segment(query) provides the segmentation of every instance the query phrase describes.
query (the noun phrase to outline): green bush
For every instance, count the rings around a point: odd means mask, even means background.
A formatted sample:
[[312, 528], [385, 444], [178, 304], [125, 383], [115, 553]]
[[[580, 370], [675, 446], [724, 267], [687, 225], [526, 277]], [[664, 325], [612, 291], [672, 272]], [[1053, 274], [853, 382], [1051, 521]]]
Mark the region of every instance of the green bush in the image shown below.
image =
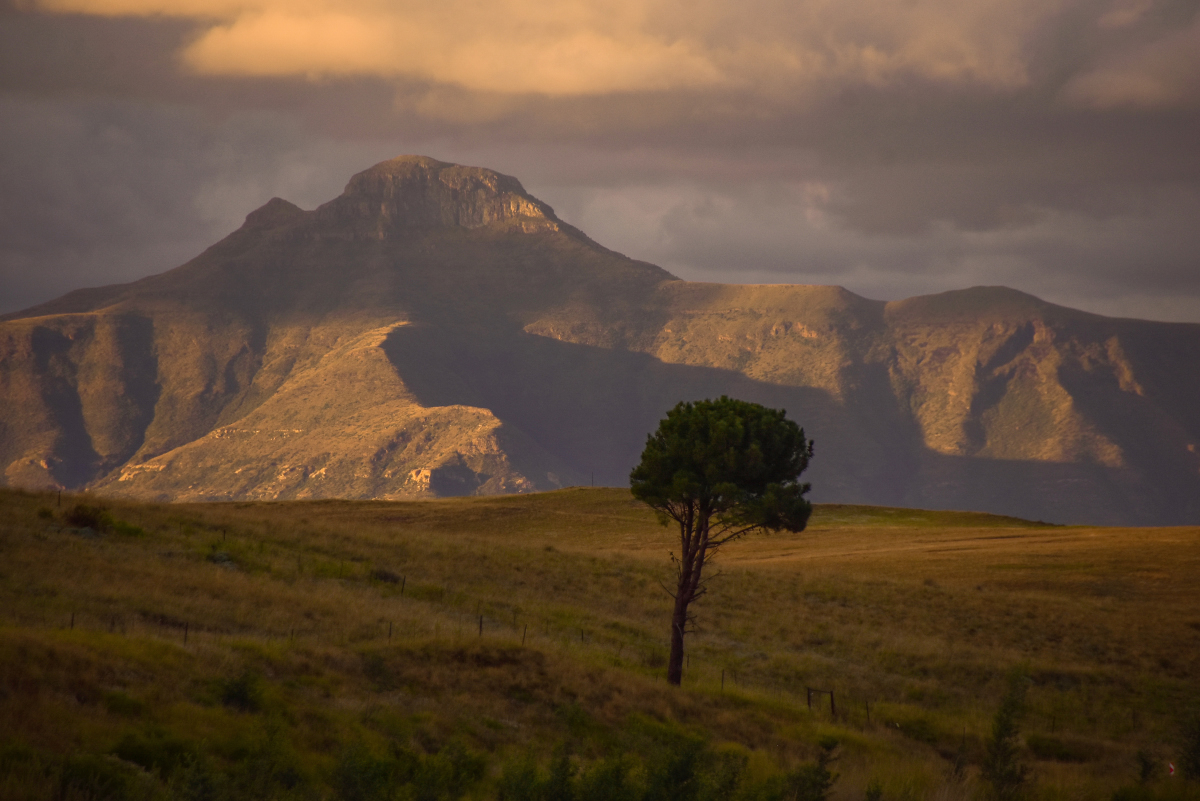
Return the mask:
[[[415, 801], [457, 801], [482, 780], [486, 766], [484, 759], [453, 743], [432, 756], [424, 756], [399, 747], [387, 756], [375, 755], [359, 744], [342, 750], [330, 780], [339, 801], [388, 801], [399, 798]], [[506, 790], [506, 780], [511, 781], [510, 773], [501, 778], [501, 797], [520, 801], [545, 797], [539, 795], [513, 794], [511, 789]], [[535, 769], [533, 786], [539, 788]]]
[[1099, 756], [1094, 746], [1089, 743], [1075, 740], [1063, 739], [1041, 734], [1031, 733], [1025, 738], [1027, 747], [1034, 756], [1040, 759], [1062, 762], [1083, 763], [1095, 760]]
[[700, 787], [699, 774], [706, 748], [704, 742], [698, 738], [680, 737], [663, 746], [647, 766], [647, 786], [643, 801], [692, 801], [697, 798]]
[[219, 696], [222, 704], [233, 709], [243, 712], [256, 712], [262, 709], [264, 698], [264, 693], [261, 681], [256, 674], [248, 671], [236, 678], [221, 682], [219, 688]]
[[125, 735], [113, 750], [113, 754], [123, 760], [138, 765], [166, 780], [189, 763], [195, 761], [198, 757], [197, 749], [191, 743], [159, 731], [152, 731], [145, 733], [130, 733]]
[[47, 773], [45, 761], [38, 752], [21, 743], [10, 743], [0, 748], [0, 788], [15, 786], [26, 786], [42, 784]]
[[1009, 676], [1009, 688], [993, 720], [992, 732], [986, 744], [986, 753], [982, 769], [983, 778], [987, 782], [996, 801], [1013, 801], [1022, 797], [1026, 784], [1028, 769], [1020, 760], [1019, 724], [1024, 714], [1027, 680], [1023, 672], [1015, 671]]
[[60, 768], [57, 795], [57, 799], [86, 799], [90, 801], [139, 801], [153, 796], [152, 792], [134, 767], [111, 757], [99, 756], [91, 754], [75, 754], [65, 759]]
[[642, 791], [631, 776], [632, 766], [628, 759], [619, 756], [598, 762], [582, 774], [579, 781], [578, 801], [638, 801]]
[[1132, 785], [1120, 788], [1112, 794], [1112, 801], [1156, 801], [1157, 796], [1150, 788], [1139, 785]]
[[551, 762], [549, 773], [542, 795], [543, 801], [575, 801], [577, 796], [576, 777], [577, 769], [571, 759], [569, 749], [561, 746], [557, 750]]
[[228, 777], [214, 771], [208, 760], [202, 756], [198, 756], [185, 762], [173, 777], [170, 783], [170, 796], [173, 801], [221, 801], [231, 798], [228, 788]]
[[744, 753], [725, 751], [710, 753], [704, 760], [704, 765], [700, 775], [699, 801], [724, 801], [735, 797], [742, 783], [748, 760]]
[[482, 779], [486, 770], [486, 762], [484, 758], [467, 750], [458, 744], [452, 743], [434, 755], [416, 760], [411, 780], [414, 801], [455, 801], [465, 795], [469, 789]]
[[536, 765], [531, 759], [527, 758], [505, 764], [497, 784], [497, 795], [498, 801], [539, 801], [540, 795], [542, 780]]
[[1182, 774], [1188, 781], [1200, 780], [1200, 712], [1195, 712], [1184, 719], [1180, 727], [1181, 743], [1179, 762]]
[[138, 526], [119, 520], [110, 518], [110, 523], [108, 527], [111, 532], [122, 536], [137, 537], [142, 537], [146, 535], [145, 530]]
[[826, 801], [838, 776], [828, 769], [834, 760], [834, 753], [838, 744], [837, 739], [825, 738], [820, 743], [822, 750], [816, 763], [805, 765], [787, 774], [784, 782], [785, 792], [784, 797], [790, 801]]
[[139, 717], [146, 712], [146, 704], [122, 692], [114, 691], [106, 694], [104, 698], [104, 706], [110, 714], [126, 717]]
[[378, 759], [360, 745], [343, 750], [334, 769], [332, 783], [339, 801], [380, 801], [393, 798], [396, 775], [394, 760]]

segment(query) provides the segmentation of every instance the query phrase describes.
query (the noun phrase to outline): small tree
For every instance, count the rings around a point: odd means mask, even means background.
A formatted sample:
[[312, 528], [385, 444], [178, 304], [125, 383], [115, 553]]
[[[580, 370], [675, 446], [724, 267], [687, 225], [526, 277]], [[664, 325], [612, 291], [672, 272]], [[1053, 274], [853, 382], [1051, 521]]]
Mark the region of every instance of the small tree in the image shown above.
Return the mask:
[[1020, 758], [1020, 720], [1024, 716], [1027, 679], [1023, 671], [1015, 670], [1008, 678], [1009, 687], [993, 720], [992, 732], [986, 744], [986, 754], [982, 769], [983, 778], [990, 784], [993, 797], [998, 801], [1014, 801], [1022, 797], [1025, 789], [1028, 771]]
[[797, 482], [812, 456], [812, 441], [806, 439], [803, 429], [785, 418], [785, 412], [722, 396], [719, 400], [677, 404], [649, 437], [639, 464], [630, 475], [632, 494], [655, 509], [663, 526], [673, 520], [679, 527], [680, 553], [671, 555], [678, 572], [671, 625], [668, 682], [678, 686], [682, 678], [685, 633], [690, 620], [689, 605], [706, 592], [701, 572], [722, 545], [754, 532], [773, 530], [803, 531], [811, 512], [811, 505], [804, 497], [811, 485]]
[[1179, 756], [1180, 767], [1185, 780], [1189, 782], [1200, 779], [1200, 711], [1196, 711], [1186, 717], [1181, 726], [1181, 750]]

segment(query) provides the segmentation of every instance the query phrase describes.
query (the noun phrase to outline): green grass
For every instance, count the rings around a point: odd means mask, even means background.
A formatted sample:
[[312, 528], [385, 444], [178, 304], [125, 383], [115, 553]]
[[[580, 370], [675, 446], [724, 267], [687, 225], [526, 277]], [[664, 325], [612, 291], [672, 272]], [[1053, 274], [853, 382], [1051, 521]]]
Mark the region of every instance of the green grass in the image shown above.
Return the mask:
[[[814, 763], [824, 736], [839, 739], [835, 798], [859, 798], [874, 779], [888, 798], [972, 798], [982, 792], [977, 768], [1009, 671], [1022, 665], [1031, 680], [1023, 757], [1031, 767], [1037, 797], [1101, 798], [1136, 780], [1139, 749], [1161, 762], [1180, 752], [1179, 716], [1200, 703], [1200, 532], [1196, 529], [1099, 529], [1055, 527], [979, 514], [841, 506], [818, 506], [807, 532], [750, 538], [721, 552], [709, 596], [699, 603], [683, 688], [665, 686], [668, 556], [674, 535], [622, 489], [576, 489], [536, 495], [405, 502], [311, 502], [159, 505], [68, 497], [0, 492], [0, 798], [86, 797], [87, 782], [118, 785], [127, 798], [174, 792], [188, 782], [216, 781], [232, 797], [356, 797], [343, 780], [348, 765], [391, 781], [453, 770], [452, 760], [483, 760], [467, 796], [493, 798], [507, 782], [549, 782], [555, 750], [567, 743], [584, 785], [624, 758], [645, 793], [662, 762], [690, 742], [704, 742], [705, 765], [736, 753], [744, 792], [766, 792]], [[64, 520], [78, 502], [104, 505], [112, 523], [99, 536], [83, 536]], [[806, 687], [834, 690], [839, 714], [830, 715], [827, 696], [807, 707]], [[1178, 786], [1160, 775], [1150, 788], [1161, 795]]]

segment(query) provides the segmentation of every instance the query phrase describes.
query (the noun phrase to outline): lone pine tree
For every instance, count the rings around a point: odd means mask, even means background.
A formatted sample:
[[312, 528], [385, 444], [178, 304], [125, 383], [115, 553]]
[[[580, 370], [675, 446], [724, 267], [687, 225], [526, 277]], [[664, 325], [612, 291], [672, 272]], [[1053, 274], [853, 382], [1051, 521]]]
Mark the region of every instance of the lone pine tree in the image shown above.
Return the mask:
[[688, 606], [706, 592], [702, 571], [722, 545], [752, 533], [773, 530], [802, 531], [813, 509], [804, 496], [811, 485], [797, 481], [813, 455], [813, 444], [796, 423], [786, 419], [785, 412], [723, 396], [716, 400], [678, 403], [649, 437], [639, 464], [630, 474], [632, 495], [655, 509], [663, 526], [673, 521], [679, 526], [680, 552], [671, 556], [678, 571], [671, 624], [668, 682], [677, 685], [681, 683], [684, 654], [684, 637], [691, 619]]

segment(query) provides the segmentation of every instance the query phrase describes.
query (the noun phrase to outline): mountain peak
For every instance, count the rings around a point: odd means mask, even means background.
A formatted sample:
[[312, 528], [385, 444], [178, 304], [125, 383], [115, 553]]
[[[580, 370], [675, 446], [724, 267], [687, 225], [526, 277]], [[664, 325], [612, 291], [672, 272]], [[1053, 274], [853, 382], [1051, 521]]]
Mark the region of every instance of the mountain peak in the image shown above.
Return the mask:
[[378, 164], [353, 176], [340, 197], [321, 207], [319, 214], [347, 222], [368, 223], [371, 237], [383, 239], [396, 229], [440, 227], [478, 228], [499, 223], [516, 222], [526, 230], [559, 229], [560, 224], [551, 207], [530, 195], [516, 178], [487, 169], [450, 164], [422, 156], [402, 156]]
[[244, 228], [249, 229], [264, 229], [287, 223], [304, 216], [305, 212], [297, 206], [281, 198], [274, 197], [261, 207], [249, 213], [245, 219]]

